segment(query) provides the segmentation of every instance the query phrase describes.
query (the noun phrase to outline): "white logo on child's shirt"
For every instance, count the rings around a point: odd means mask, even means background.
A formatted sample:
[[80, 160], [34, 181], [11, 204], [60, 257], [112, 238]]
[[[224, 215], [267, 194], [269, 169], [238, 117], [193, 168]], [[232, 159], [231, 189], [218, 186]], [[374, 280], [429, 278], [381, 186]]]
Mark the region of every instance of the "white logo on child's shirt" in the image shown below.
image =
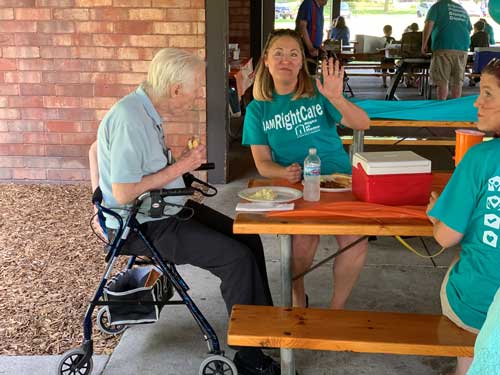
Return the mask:
[[486, 214], [484, 217], [484, 225], [485, 225], [492, 228], [499, 229], [500, 229], [500, 217], [494, 214]]
[[500, 192], [500, 176], [496, 176], [491, 178], [488, 180], [488, 191], [496, 191]]
[[492, 247], [496, 248], [497, 246], [498, 239], [498, 235], [496, 234], [492, 231], [485, 231], [483, 234], [483, 243]]
[[488, 209], [500, 209], [500, 197], [496, 196], [492, 196], [487, 198], [486, 207]]

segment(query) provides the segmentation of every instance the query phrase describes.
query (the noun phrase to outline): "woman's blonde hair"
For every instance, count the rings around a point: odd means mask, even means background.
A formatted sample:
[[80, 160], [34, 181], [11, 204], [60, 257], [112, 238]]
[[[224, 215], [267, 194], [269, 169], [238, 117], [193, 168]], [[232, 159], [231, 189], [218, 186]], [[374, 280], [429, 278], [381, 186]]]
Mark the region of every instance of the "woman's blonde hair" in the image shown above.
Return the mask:
[[199, 68], [205, 64], [200, 57], [186, 51], [174, 48], [164, 48], [157, 52], [150, 64], [149, 67], [146, 81], [141, 84], [152, 100], [156, 101], [170, 96], [170, 87], [175, 84], [188, 85], [193, 85], [195, 82], [195, 74]]
[[273, 79], [269, 71], [265, 65], [264, 61], [268, 54], [270, 48], [275, 41], [282, 37], [290, 37], [296, 40], [301, 52], [302, 58], [302, 66], [298, 75], [298, 81], [296, 89], [292, 99], [295, 100], [304, 97], [310, 97], [314, 96], [314, 87], [311, 78], [307, 69], [307, 63], [305, 59], [305, 55], [301, 37], [297, 31], [289, 29], [278, 29], [271, 32], [268, 37], [257, 66], [253, 90], [253, 95], [256, 100], [267, 101], [271, 101], [273, 97], [274, 85]]

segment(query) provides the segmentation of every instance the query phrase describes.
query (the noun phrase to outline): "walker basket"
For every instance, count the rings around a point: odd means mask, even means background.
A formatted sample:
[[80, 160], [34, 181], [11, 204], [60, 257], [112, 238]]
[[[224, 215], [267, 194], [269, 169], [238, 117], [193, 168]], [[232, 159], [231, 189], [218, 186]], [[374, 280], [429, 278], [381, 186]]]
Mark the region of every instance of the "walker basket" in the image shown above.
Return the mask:
[[146, 267], [137, 267], [125, 270], [120, 272], [109, 281], [104, 289], [103, 297], [104, 301], [113, 302], [106, 306], [108, 313], [109, 323], [114, 325], [123, 324], [129, 325], [131, 324], [152, 323], [158, 320], [163, 304], [160, 302], [166, 302], [172, 297], [173, 293], [172, 285], [165, 275], [157, 267], [151, 266]]

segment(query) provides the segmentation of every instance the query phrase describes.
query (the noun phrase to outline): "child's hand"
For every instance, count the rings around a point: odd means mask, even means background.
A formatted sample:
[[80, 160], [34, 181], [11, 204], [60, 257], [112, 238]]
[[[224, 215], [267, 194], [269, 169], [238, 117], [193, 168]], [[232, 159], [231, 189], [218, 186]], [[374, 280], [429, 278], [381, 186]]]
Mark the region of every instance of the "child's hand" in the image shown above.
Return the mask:
[[426, 212], [430, 220], [434, 225], [437, 221], [438, 220], [431, 216], [429, 216], [429, 212], [431, 211], [434, 206], [436, 202], [439, 197], [439, 193], [435, 192], [437, 191], [432, 191], [430, 196], [428, 206], [427, 204]]

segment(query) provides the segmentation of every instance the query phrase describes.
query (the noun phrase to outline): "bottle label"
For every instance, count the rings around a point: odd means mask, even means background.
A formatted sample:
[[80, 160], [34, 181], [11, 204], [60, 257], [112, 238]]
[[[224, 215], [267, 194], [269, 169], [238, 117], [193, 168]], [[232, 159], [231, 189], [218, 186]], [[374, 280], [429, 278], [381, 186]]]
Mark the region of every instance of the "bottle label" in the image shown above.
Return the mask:
[[310, 176], [319, 177], [321, 173], [321, 169], [319, 164], [309, 164], [304, 166], [304, 176]]

